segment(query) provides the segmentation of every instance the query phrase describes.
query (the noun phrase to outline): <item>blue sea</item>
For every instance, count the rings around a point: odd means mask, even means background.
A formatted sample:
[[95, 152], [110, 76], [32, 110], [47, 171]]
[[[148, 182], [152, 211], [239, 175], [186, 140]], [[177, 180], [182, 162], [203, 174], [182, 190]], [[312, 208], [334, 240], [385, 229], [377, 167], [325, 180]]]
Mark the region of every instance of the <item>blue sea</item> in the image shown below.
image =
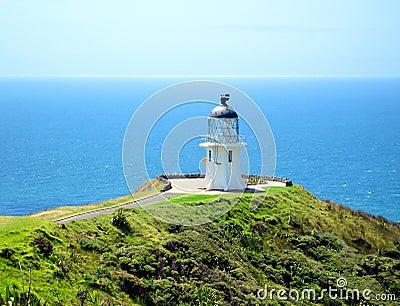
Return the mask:
[[[188, 80], [183, 78], [118, 78], [84, 77], [72, 78], [17, 77], [0, 79], [0, 215], [24, 215], [64, 205], [79, 205], [96, 202], [124, 195], [129, 193], [124, 177], [122, 162], [122, 146], [126, 127], [135, 110], [151, 95], [169, 85]], [[400, 220], [400, 140], [400, 77], [266, 77], [262, 78], [209, 78], [234, 86], [251, 97], [263, 111], [271, 127], [276, 142], [276, 175], [291, 178], [294, 182], [302, 185], [321, 199], [327, 199], [395, 221]], [[180, 154], [180, 167], [182, 172], [199, 172], [199, 161], [205, 154], [194, 139], [185, 146]], [[153, 133], [151, 137], [152, 143], [146, 153], [149, 175], [153, 177], [163, 172], [159, 149], [165, 135]], [[183, 110], [180, 119], [196, 115], [206, 116], [211, 108], [203, 105]], [[257, 162], [257, 151], [251, 152], [251, 137], [248, 145], [251, 164]], [[139, 186], [146, 178], [146, 174], [138, 173], [136, 180]], [[240, 133], [246, 135], [246, 127]], [[168, 125], [162, 128], [168, 131]]]

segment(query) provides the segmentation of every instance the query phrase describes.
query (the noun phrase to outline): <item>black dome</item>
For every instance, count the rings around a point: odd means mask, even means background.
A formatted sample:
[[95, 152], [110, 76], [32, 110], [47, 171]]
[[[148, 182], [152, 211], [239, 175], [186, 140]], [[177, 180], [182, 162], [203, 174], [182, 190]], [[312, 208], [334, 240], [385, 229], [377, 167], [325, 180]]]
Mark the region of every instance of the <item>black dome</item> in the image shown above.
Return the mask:
[[221, 105], [216, 106], [211, 112], [209, 115], [210, 118], [227, 118], [231, 119], [238, 118], [238, 114], [230, 107], [226, 105], [221, 104]]

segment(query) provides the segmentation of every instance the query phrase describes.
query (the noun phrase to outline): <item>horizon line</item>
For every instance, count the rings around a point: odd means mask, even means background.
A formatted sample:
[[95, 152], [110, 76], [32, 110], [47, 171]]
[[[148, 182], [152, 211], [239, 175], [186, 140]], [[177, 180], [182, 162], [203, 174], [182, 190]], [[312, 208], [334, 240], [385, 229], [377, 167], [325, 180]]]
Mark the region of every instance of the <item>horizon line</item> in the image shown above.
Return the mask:
[[157, 75], [145, 74], [140, 75], [138, 74], [0, 74], [0, 78], [35, 78], [33, 77], [41, 78], [45, 77], [52, 78], [123, 78], [200, 78], [208, 77], [223, 78], [347, 78], [363, 77], [367, 78], [376, 77], [400, 77], [400, 74], [224, 74], [219, 75], [215, 74], [161, 74]]

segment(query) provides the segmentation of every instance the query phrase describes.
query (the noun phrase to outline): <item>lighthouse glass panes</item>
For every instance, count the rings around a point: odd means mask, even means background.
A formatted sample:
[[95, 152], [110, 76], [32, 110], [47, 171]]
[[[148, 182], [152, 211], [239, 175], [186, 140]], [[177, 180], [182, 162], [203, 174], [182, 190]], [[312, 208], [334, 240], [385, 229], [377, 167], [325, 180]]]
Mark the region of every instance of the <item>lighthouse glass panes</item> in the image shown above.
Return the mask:
[[234, 143], [239, 142], [239, 131], [238, 118], [208, 118], [208, 141], [212, 142], [227, 143]]

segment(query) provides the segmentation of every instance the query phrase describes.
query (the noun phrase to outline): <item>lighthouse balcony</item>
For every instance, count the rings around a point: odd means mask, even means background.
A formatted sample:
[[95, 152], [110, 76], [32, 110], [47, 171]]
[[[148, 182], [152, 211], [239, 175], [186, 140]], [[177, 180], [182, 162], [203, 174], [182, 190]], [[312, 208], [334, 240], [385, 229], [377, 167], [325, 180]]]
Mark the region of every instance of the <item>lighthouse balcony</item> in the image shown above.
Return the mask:
[[202, 135], [201, 138], [201, 142], [204, 143], [212, 143], [231, 144], [244, 143], [245, 139], [245, 136], [241, 135], [218, 135], [214, 134], [212, 135], [208, 134], [206, 135]]

